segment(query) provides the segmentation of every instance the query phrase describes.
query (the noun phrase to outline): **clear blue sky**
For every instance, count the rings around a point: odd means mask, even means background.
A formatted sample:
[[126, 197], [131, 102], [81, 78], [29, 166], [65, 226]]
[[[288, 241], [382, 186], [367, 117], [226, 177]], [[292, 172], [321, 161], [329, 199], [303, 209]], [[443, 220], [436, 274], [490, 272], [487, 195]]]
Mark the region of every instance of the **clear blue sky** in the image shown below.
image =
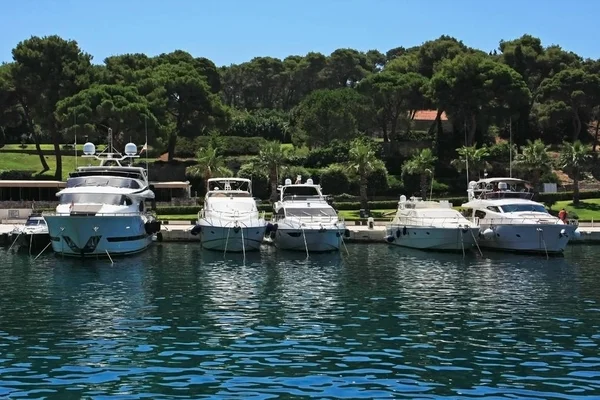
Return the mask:
[[526, 32], [541, 38], [544, 45], [558, 44], [585, 57], [600, 58], [599, 31], [596, 20], [600, 12], [600, 1], [590, 0], [502, 0], [498, 1], [476, 0], [193, 0], [21, 0], [3, 3], [0, 16], [0, 62], [12, 60], [11, 49], [20, 41], [34, 35], [40, 36], [54, 34], [77, 41], [83, 50], [93, 55], [95, 63], [101, 63], [105, 57], [116, 54], [141, 52], [151, 56], [180, 49], [211, 59], [218, 65], [245, 62], [256, 56], [271, 56], [281, 58], [293, 54], [303, 55], [310, 51], [318, 51], [327, 54], [338, 48], [349, 47], [364, 51], [375, 48], [383, 52], [398, 46], [413, 46], [445, 34], [458, 38], [467, 45], [487, 51], [497, 48], [499, 40], [517, 38]]

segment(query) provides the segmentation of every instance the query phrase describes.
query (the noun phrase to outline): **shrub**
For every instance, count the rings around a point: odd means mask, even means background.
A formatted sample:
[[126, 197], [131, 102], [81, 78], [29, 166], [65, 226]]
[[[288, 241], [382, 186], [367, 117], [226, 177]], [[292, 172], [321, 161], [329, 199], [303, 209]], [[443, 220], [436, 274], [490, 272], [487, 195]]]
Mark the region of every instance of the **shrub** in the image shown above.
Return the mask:
[[338, 164], [334, 164], [322, 170], [320, 176], [320, 183], [328, 194], [336, 195], [348, 192], [350, 188], [350, 183], [344, 167]]
[[348, 155], [350, 148], [350, 143], [338, 140], [334, 140], [326, 147], [319, 147], [309, 151], [305, 159], [305, 165], [311, 167], [326, 167], [332, 164], [345, 162], [348, 161]]
[[251, 179], [252, 183], [252, 188], [253, 196], [262, 199], [266, 199], [269, 197], [270, 193], [269, 181], [267, 173], [259, 168], [253, 163], [247, 163], [242, 165], [237, 174], [241, 178]]

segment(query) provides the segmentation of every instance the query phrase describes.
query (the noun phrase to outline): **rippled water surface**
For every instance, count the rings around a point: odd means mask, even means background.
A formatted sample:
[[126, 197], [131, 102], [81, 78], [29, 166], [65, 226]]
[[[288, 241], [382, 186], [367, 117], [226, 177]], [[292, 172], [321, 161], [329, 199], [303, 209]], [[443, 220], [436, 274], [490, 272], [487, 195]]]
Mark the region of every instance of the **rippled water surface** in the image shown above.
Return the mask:
[[349, 245], [349, 256], [315, 255], [306, 261], [303, 254], [278, 253], [269, 247], [247, 257], [245, 266], [239, 256], [202, 251], [197, 244], [158, 244], [144, 254], [115, 262], [61, 259], [49, 253], [36, 261], [0, 248], [0, 398], [125, 398], [274, 398], [278, 397], [357, 398], [600, 398], [600, 247], [578, 246], [569, 249], [564, 258], [550, 259], [489, 253], [482, 258], [424, 253], [379, 245]]

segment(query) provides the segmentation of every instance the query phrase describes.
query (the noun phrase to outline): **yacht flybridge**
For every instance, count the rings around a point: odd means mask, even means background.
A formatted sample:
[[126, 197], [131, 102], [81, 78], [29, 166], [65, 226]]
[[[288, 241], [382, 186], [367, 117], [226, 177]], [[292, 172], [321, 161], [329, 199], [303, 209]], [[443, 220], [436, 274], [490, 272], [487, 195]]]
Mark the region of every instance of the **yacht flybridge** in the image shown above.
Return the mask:
[[192, 235], [200, 234], [202, 245], [205, 249], [236, 252], [245, 252], [251, 250], [258, 250], [265, 236], [266, 224], [264, 217], [259, 215], [256, 201], [252, 196], [250, 179], [234, 178], [210, 178], [207, 183], [207, 190], [203, 209], [199, 212], [197, 225], [191, 231]]
[[480, 235], [479, 246], [486, 248], [510, 251], [549, 254], [558, 254], [562, 253], [571, 237], [578, 236], [579, 232], [574, 225], [570, 225], [551, 215], [542, 204], [532, 200], [534, 194], [529, 183], [523, 180], [514, 178], [487, 178], [476, 181], [471, 181], [467, 192], [469, 201], [461, 206], [480, 227]]
[[273, 224], [267, 228], [276, 246], [282, 249], [291, 250], [324, 252], [325, 251], [338, 251], [343, 242], [343, 236], [346, 232], [345, 222], [338, 217], [337, 213], [327, 201], [323, 194], [320, 186], [313, 183], [312, 179], [308, 179], [305, 183], [301, 183], [300, 175], [294, 185], [290, 179], [286, 179], [284, 185], [279, 187], [280, 199], [274, 205]]
[[426, 201], [413, 197], [409, 201], [403, 194], [400, 199], [395, 217], [387, 227], [386, 242], [400, 246], [428, 250], [453, 251], [467, 251], [476, 245], [476, 238], [479, 233], [479, 227], [465, 217], [459, 212], [452, 208], [452, 204], [447, 201]]
[[124, 165], [125, 161], [139, 157], [136, 144], [130, 143], [126, 145], [124, 155], [114, 149], [112, 143], [112, 133], [109, 128], [108, 146], [97, 155], [94, 143], [85, 143], [83, 147], [84, 158], [93, 158], [100, 161], [99, 166], [90, 166], [80, 167], [68, 177], [66, 188], [57, 193], [59, 204], [54, 213], [43, 213], [47, 223], [53, 250], [59, 254], [73, 256], [107, 256], [133, 254], [144, 250], [149, 247], [153, 240], [153, 235], [160, 231], [160, 224], [146, 208], [145, 201], [155, 199], [148, 181], [147, 172], [144, 168]]

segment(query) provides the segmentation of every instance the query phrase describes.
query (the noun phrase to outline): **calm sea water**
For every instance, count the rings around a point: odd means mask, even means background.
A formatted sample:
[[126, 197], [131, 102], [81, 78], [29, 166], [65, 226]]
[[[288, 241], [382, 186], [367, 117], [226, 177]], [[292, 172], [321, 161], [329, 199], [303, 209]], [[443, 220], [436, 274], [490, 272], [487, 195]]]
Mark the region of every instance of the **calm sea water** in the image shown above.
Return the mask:
[[202, 251], [197, 244], [158, 244], [140, 256], [108, 262], [69, 260], [48, 254], [37, 260], [0, 249], [0, 398], [106, 399], [171, 398], [389, 398], [600, 398], [600, 247], [582, 246], [571, 247], [564, 258], [552, 259], [489, 253], [483, 257], [425, 253], [380, 245], [350, 245], [349, 256], [315, 255], [305, 261], [303, 254], [279, 253], [270, 248], [249, 256], [244, 266], [239, 256]]

